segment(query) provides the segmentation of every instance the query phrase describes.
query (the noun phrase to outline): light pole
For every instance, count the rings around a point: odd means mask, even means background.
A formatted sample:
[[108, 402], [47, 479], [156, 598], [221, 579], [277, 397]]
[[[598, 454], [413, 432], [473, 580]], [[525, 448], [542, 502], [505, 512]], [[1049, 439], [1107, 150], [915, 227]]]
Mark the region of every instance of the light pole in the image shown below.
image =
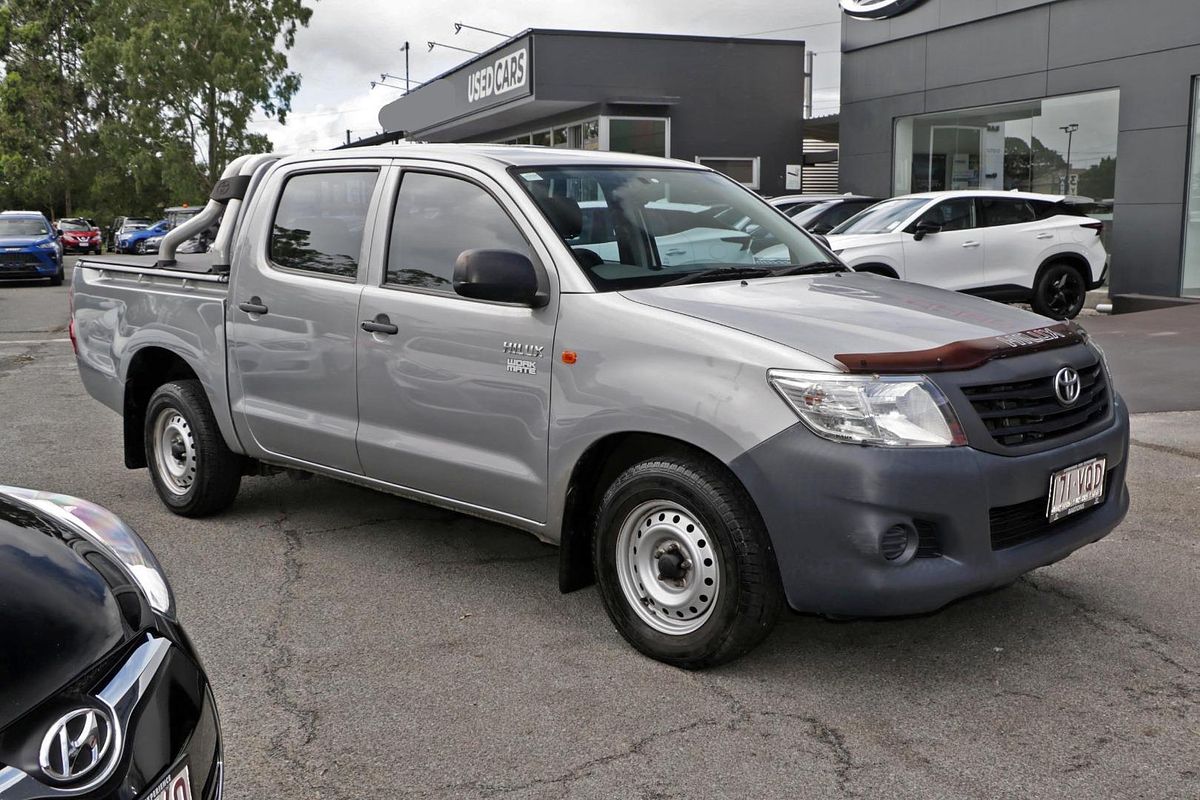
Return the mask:
[[1076, 123], [1071, 123], [1064, 126], [1060, 126], [1059, 129], [1065, 132], [1068, 137], [1068, 143], [1066, 159], [1066, 172], [1064, 180], [1064, 188], [1063, 193], [1068, 194], [1070, 190], [1071, 158], [1072, 141], [1074, 132], [1078, 130], [1080, 126]]

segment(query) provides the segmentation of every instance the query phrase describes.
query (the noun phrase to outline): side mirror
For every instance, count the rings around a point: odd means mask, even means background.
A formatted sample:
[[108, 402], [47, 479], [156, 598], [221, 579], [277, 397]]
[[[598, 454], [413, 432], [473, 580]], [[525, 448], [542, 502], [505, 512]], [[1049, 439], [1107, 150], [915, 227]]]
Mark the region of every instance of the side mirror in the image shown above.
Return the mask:
[[937, 233], [941, 231], [941, 227], [933, 223], [926, 222], [922, 222], [917, 224], [913, 231], [913, 236], [915, 241], [921, 241], [926, 235]]
[[549, 298], [539, 291], [538, 273], [530, 259], [523, 254], [507, 250], [485, 249], [464, 250], [456, 260], [453, 275], [453, 287], [456, 293], [464, 297], [495, 302], [512, 303], [535, 307], [545, 306]]

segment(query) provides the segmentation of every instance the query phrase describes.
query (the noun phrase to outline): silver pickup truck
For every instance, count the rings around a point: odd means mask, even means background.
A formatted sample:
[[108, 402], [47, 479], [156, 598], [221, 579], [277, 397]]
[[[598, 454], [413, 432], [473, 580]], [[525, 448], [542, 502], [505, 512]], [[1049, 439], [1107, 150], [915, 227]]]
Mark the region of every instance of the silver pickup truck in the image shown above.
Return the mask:
[[[616, 629], [638, 650], [689, 669], [723, 662], [747, 651], [765, 636], [784, 607], [838, 617], [900, 615], [932, 611], [962, 596], [1003, 585], [1108, 534], [1127, 512], [1128, 416], [1099, 351], [1082, 329], [989, 301], [847, 269], [823, 246], [741, 185], [696, 164], [617, 154], [498, 146], [406, 145], [295, 156], [249, 155], [232, 163], [202, 214], [165, 237], [159, 257], [84, 258], [74, 271], [71, 330], [87, 391], [124, 417], [124, 463], [148, 472], [168, 508], [187, 517], [217, 513], [234, 502], [242, 475], [301, 469], [509, 524], [561, 547], [560, 586], [567, 592], [596, 582]], [[176, 245], [221, 220], [209, 253], [176, 256]]]

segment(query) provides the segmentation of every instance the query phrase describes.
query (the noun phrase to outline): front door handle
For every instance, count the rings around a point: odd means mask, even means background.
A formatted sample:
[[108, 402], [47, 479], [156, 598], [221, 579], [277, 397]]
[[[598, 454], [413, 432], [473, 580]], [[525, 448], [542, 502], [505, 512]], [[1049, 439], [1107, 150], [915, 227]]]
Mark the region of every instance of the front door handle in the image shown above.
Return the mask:
[[252, 296], [249, 301], [243, 302], [238, 305], [239, 309], [249, 314], [264, 315], [268, 313], [268, 307], [262, 303], [261, 298], [257, 296]]
[[962, 248], [974, 248], [980, 246], [980, 242], [976, 241], [969, 241], [962, 244]]
[[396, 325], [390, 323], [390, 319], [386, 314], [380, 313], [372, 320], [365, 320], [361, 322], [361, 329], [367, 332], [389, 335], [393, 335], [397, 334], [399, 329]]
[[1038, 233], [1036, 236], [1037, 239], [1050, 239], [1054, 238], [1054, 234], [1050, 233]]

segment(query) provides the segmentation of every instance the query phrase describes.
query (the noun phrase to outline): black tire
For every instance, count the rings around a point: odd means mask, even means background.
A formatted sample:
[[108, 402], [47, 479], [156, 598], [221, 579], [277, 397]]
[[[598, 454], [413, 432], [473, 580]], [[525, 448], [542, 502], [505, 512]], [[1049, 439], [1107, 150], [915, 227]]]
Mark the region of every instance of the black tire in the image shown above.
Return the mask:
[[64, 281], [64, 266], [60, 261], [56, 274], [49, 279], [50, 286], [61, 286]]
[[[609, 487], [599, 505], [593, 540], [593, 561], [601, 595], [609, 617], [623, 637], [644, 655], [687, 670], [711, 667], [739, 657], [761, 642], [773, 628], [783, 607], [783, 593], [775, 555], [761, 518], [745, 490], [721, 466], [690, 456], [664, 456], [636, 464], [620, 474]], [[635, 564], [638, 557], [627, 553], [625, 544], [650, 543], [657, 529], [652, 522], [668, 518], [657, 525], [671, 525], [670, 511], [660, 517], [652, 503], [676, 504], [697, 521], [700, 534], [699, 546], [716, 557], [703, 562], [711, 568], [713, 559], [720, 574], [710, 606], [692, 621], [700, 626], [690, 631], [663, 632], [646, 620], [651, 616], [658, 626], [689, 624], [675, 620], [669, 610], [655, 608], [648, 590], [639, 583], [642, 601], [637, 608], [622, 586], [618, 562], [628, 557]], [[701, 586], [699, 564], [681, 578], [681, 591], [692, 591], [689, 582], [694, 580], [697, 592]], [[660, 544], [652, 544], [654, 564], [661, 570]], [[638, 540], [621, 533], [631, 524]], [[634, 567], [624, 567], [627, 577], [639, 571]], [[647, 522], [640, 521], [647, 508], [651, 508]], [[658, 575], [656, 587], [666, 586]]]
[[[243, 458], [229, 450], [224, 441], [204, 391], [198, 380], [179, 380], [163, 384], [152, 395], [146, 409], [144, 433], [146, 460], [154, 487], [163, 503], [174, 513], [187, 517], [200, 517], [215, 514], [229, 507], [237, 495], [243, 470]], [[172, 435], [182, 450], [167, 454], [163, 439]], [[168, 464], [172, 464], [181, 471], [174, 476]], [[163, 461], [158, 460], [160, 447], [163, 451]]]
[[1075, 318], [1082, 309], [1086, 299], [1087, 285], [1083, 275], [1075, 265], [1063, 262], [1055, 262], [1043, 269], [1035, 284], [1031, 301], [1032, 309], [1037, 313], [1050, 318], [1062, 320]]

